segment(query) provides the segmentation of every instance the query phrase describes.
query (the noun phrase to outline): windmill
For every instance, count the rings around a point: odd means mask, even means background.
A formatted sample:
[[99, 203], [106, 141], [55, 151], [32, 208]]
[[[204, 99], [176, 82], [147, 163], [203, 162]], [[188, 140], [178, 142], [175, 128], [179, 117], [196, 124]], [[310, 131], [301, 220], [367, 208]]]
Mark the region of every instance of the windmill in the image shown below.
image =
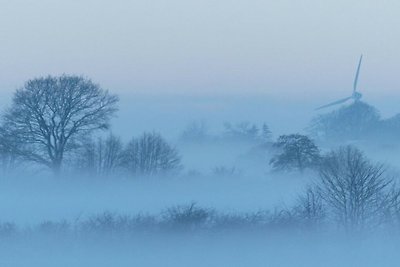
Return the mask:
[[361, 97], [362, 99], [362, 94], [358, 92], [357, 91], [357, 86], [359, 75], [361, 65], [363, 56], [361, 54], [359, 61], [357, 69], [353, 86], [353, 91], [351, 96], [341, 99], [323, 106], [317, 108], [316, 110], [317, 110], [340, 104], [352, 99], [356, 102], [360, 101]]

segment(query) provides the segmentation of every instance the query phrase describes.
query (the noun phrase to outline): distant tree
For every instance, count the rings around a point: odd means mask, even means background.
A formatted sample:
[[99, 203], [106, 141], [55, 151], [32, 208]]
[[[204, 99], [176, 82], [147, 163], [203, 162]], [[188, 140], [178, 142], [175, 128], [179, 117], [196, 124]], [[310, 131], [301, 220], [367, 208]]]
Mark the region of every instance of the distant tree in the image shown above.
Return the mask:
[[183, 141], [196, 142], [202, 142], [208, 139], [209, 138], [208, 134], [208, 130], [206, 125], [204, 121], [200, 121], [202, 122], [193, 122], [187, 126], [185, 130], [183, 131], [181, 135], [181, 140]]
[[212, 174], [216, 176], [225, 177], [233, 177], [240, 176], [241, 172], [240, 170], [239, 170], [235, 167], [218, 166], [212, 169]]
[[309, 128], [313, 136], [322, 140], [331, 141], [338, 141], [342, 142], [345, 140], [355, 140], [366, 139], [371, 132], [378, 126], [379, 126], [380, 118], [379, 112], [372, 106], [360, 101], [359, 101], [326, 114], [320, 115], [313, 119]]
[[251, 141], [258, 140], [259, 136], [259, 132], [260, 130], [255, 124], [251, 124], [248, 122], [243, 122], [236, 124], [226, 123], [224, 124], [225, 132], [225, 136], [230, 139], [232, 139], [238, 141]]
[[384, 218], [384, 212], [390, 210], [393, 204], [393, 200], [398, 198], [399, 194], [393, 195], [393, 180], [386, 175], [386, 171], [383, 165], [371, 163], [360, 150], [351, 146], [346, 146], [330, 153], [323, 160], [320, 170], [320, 181], [318, 187], [322, 198], [331, 214], [341, 226], [350, 231], [362, 229], [379, 225]]
[[288, 135], [281, 135], [278, 139], [273, 146], [281, 152], [275, 156], [271, 159], [270, 163], [275, 170], [297, 170], [302, 171], [308, 168], [313, 168], [317, 166], [319, 162], [320, 158], [320, 153], [318, 148], [310, 138], [304, 135], [296, 134], [292, 134]]
[[148, 176], [166, 174], [177, 171], [181, 169], [180, 158], [177, 150], [173, 147], [158, 133], [144, 133], [141, 137], [132, 139], [125, 150], [124, 155], [124, 167], [133, 175], [143, 175]]
[[78, 160], [77, 164], [79, 169], [90, 174], [100, 176], [106, 176], [115, 173], [122, 166], [123, 154], [123, 145], [120, 139], [111, 133], [106, 139], [98, 138], [97, 141], [91, 140], [88, 141], [83, 144], [79, 151], [77, 159]]
[[265, 122], [262, 126], [261, 138], [263, 141], [264, 142], [268, 143], [272, 141], [272, 133], [269, 128], [267, 124]]
[[64, 75], [57, 77], [51, 76], [29, 80], [22, 88], [17, 90], [14, 95], [11, 108], [3, 115], [3, 127], [15, 137], [20, 145], [18, 153], [26, 159], [49, 167], [57, 174], [60, 170], [65, 154], [76, 148], [78, 143], [82, 136], [86, 136], [99, 129], [107, 129], [111, 118], [117, 109], [116, 105], [118, 101], [117, 96], [111, 95], [90, 80], [81, 77]]

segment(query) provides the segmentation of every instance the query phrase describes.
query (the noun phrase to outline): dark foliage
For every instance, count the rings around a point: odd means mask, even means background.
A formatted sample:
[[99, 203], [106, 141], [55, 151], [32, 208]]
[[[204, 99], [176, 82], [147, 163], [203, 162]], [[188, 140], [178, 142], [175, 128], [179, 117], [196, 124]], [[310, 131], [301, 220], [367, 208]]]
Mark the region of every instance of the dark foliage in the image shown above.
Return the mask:
[[295, 170], [302, 171], [308, 168], [313, 168], [317, 167], [320, 161], [320, 153], [318, 148], [310, 138], [304, 135], [296, 134], [289, 135], [281, 135], [278, 139], [274, 144], [274, 147], [278, 149], [279, 153], [270, 160], [270, 164], [272, 165], [274, 170]]

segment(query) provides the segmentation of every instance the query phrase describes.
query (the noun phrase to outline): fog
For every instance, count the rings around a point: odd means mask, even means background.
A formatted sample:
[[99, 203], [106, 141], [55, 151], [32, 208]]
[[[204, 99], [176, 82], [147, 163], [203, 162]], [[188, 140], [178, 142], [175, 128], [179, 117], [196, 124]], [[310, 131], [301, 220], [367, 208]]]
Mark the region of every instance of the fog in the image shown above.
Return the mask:
[[[180, 152], [181, 166], [178, 172], [154, 175], [132, 175], [122, 171], [104, 175], [91, 174], [81, 169], [75, 169], [72, 156], [68, 157], [63, 172], [55, 177], [46, 167], [40, 167], [20, 159], [16, 169], [3, 172], [0, 184], [1, 236], [1, 263], [5, 266], [108, 266], [112, 265], [125, 266], [266, 266], [394, 266], [399, 260], [396, 251], [399, 244], [397, 222], [384, 223], [376, 228], [347, 232], [329, 218], [326, 225], [297, 222], [294, 209], [308, 187], [318, 183], [321, 179], [316, 169], [275, 171], [270, 161], [279, 150], [273, 147], [280, 135], [295, 133], [310, 135], [308, 127], [313, 117], [358, 104], [350, 103], [319, 113], [313, 109], [318, 101], [288, 100], [286, 108], [279, 108], [277, 102], [265, 106], [263, 98], [185, 96], [147, 97], [141, 96], [126, 98], [122, 97], [119, 110], [109, 130], [92, 137], [107, 137], [110, 132], [121, 137], [123, 144], [145, 131], [157, 131]], [[398, 153], [396, 139], [384, 140], [392, 142], [393, 150], [362, 138], [355, 143], [373, 162], [384, 162], [389, 175], [398, 180]], [[260, 127], [263, 122], [270, 126], [272, 138], [266, 144], [259, 140], [231, 135], [225, 123], [229, 122], [234, 127], [243, 121], [248, 121]], [[180, 212], [185, 213], [192, 204], [195, 212], [205, 212], [206, 220], [201, 218], [180, 222]], [[207, 133], [204, 137], [184, 135], [188, 125], [204, 125]], [[348, 143], [344, 140], [339, 144], [316, 139], [323, 154]], [[395, 108], [386, 107], [391, 113]], [[384, 119], [394, 115], [389, 113]]]
[[[110, 128], [81, 138], [76, 148], [66, 153], [61, 171], [53, 173], [51, 169], [22, 155], [24, 150], [2, 150], [2, 169], [0, 183], [1, 237], [0, 263], [5, 266], [133, 266], [294, 266], [393, 266], [400, 260], [396, 252], [399, 242], [397, 192], [399, 160], [397, 135], [396, 106], [386, 102], [365, 97], [366, 101], [351, 101], [319, 112], [314, 109], [326, 99], [278, 99], [274, 101], [266, 95], [252, 96], [226, 95], [120, 95], [119, 109], [110, 120]], [[335, 208], [324, 195], [324, 179], [331, 177], [323, 162], [337, 158], [329, 153], [347, 145], [360, 150], [366, 160], [356, 164], [377, 168], [374, 164], [380, 162], [384, 164], [373, 179], [364, 181], [379, 184], [382, 170], [382, 192], [376, 192], [385, 199], [379, 206], [382, 212], [366, 213], [359, 226], [349, 226], [342, 221]], [[152, 174], [146, 169], [136, 173], [127, 160], [136, 160], [125, 155], [134, 148], [140, 155], [141, 142], [145, 142], [144, 131], [167, 144], [166, 157], [173, 157], [169, 149], [176, 151], [179, 165]], [[276, 157], [288, 149], [279, 145], [283, 136], [294, 138], [292, 134], [299, 134], [314, 141], [323, 160], [302, 169], [295, 163], [280, 166]], [[350, 127], [350, 131], [338, 131], [336, 126], [330, 126], [323, 136], [315, 135], [310, 127], [314, 119], [322, 115], [336, 123], [336, 115], [343, 122], [339, 129]], [[119, 160], [114, 166], [103, 165], [109, 155]], [[13, 144], [5, 128], [2, 146]], [[114, 140], [120, 147], [113, 154], [108, 140]], [[372, 102], [377, 111], [378, 121], [369, 121], [373, 113]], [[357, 151], [348, 153], [348, 162], [357, 158]], [[142, 140], [134, 147], [129, 147], [131, 140]], [[368, 201], [365, 208], [373, 210], [375, 206]], [[361, 122], [354, 126], [353, 115]], [[10, 97], [7, 107], [14, 103]], [[339, 164], [336, 171], [342, 172]]]
[[310, 236], [277, 237], [264, 234], [251, 234], [246, 236], [234, 234], [228, 235], [217, 234], [209, 236], [162, 237], [157, 240], [138, 238], [130, 242], [116, 242], [112, 240], [92, 240], [74, 244], [69, 241], [64, 241], [62, 245], [55, 239], [40, 241], [34, 239], [29, 242], [15, 242], [6, 245], [2, 243], [1, 262], [7, 266], [24, 266], [28, 265], [47, 266], [108, 266], [112, 265], [125, 266], [139, 265], [144, 266], [247, 266], [265, 266], [266, 264], [276, 266], [379, 266], [392, 266], [399, 260], [397, 250], [398, 242], [387, 238], [379, 239], [375, 238], [357, 239], [343, 241], [340, 237], [331, 237], [329, 242]]
[[[129, 138], [134, 134], [139, 134], [143, 131], [149, 131], [154, 130], [161, 131], [170, 138], [177, 139], [184, 128], [194, 121], [204, 121], [211, 132], [217, 133], [223, 130], [223, 122], [235, 122], [248, 121], [259, 123], [267, 122], [273, 132], [276, 136], [291, 132], [305, 132], [310, 120], [317, 115], [326, 113], [335, 109], [332, 108], [327, 110], [318, 111], [314, 110], [322, 105], [344, 97], [350, 94], [353, 80], [352, 76], [347, 82], [343, 82], [343, 88], [329, 92], [324, 96], [299, 96], [297, 94], [292, 97], [286, 95], [278, 96], [272, 94], [269, 89], [264, 93], [219, 93], [221, 92], [198, 94], [160, 93], [156, 94], [136, 93], [121, 93], [120, 110], [116, 118], [112, 121], [113, 129], [125, 138]], [[399, 112], [397, 102], [398, 94], [394, 92], [387, 95], [380, 92], [365, 93], [362, 87], [363, 99], [370, 104], [376, 107], [384, 118], [392, 117]], [[360, 82], [365, 83], [363, 76]], [[354, 75], [354, 70], [350, 73]]]
[[[197, 1], [166, 0], [100, 2], [91, 0], [71, 1], [0, 1], [0, 147], [0, 266], [273, 266], [398, 266], [400, 261], [397, 251], [400, 244], [400, 122], [398, 67], [400, 60], [398, 27], [400, 6], [398, 1], [303, 1], [213, 0]], [[357, 65], [361, 53], [363, 57], [358, 76]]]

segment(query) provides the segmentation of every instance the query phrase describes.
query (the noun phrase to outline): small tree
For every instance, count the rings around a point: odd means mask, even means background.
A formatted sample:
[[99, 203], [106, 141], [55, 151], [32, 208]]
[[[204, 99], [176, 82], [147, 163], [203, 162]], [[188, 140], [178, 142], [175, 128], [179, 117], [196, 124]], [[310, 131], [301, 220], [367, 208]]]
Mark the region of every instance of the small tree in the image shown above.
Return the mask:
[[275, 148], [279, 149], [280, 153], [275, 156], [270, 160], [270, 164], [272, 165], [275, 170], [297, 170], [302, 171], [308, 168], [312, 168], [316, 167], [319, 162], [320, 158], [320, 153], [318, 148], [311, 139], [304, 135], [296, 134], [289, 135], [281, 135], [278, 139], [274, 145]]
[[165, 141], [162, 136], [156, 133], [144, 133], [141, 137], [132, 139], [128, 145], [124, 153], [124, 166], [128, 171], [130, 173], [134, 175], [144, 175], [149, 176], [170, 173], [178, 170], [181, 168], [180, 157], [177, 150]]
[[22, 88], [17, 90], [14, 95], [11, 108], [3, 116], [4, 126], [19, 142], [19, 154], [29, 160], [47, 166], [58, 174], [62, 164], [65, 154], [75, 148], [82, 136], [86, 136], [99, 129], [107, 129], [110, 119], [117, 109], [116, 105], [118, 101], [117, 96], [111, 95], [90, 80], [81, 77], [64, 75], [57, 77], [51, 76], [29, 80]]
[[123, 156], [123, 145], [121, 139], [111, 134], [105, 139], [99, 137], [97, 141], [90, 140], [83, 145], [80, 149], [77, 160], [78, 168], [90, 174], [101, 176], [106, 176], [116, 172], [120, 168], [122, 164]]
[[384, 212], [390, 210], [394, 199], [392, 192], [393, 179], [388, 178], [385, 174], [385, 167], [381, 164], [374, 164], [369, 161], [360, 150], [350, 146], [346, 146], [330, 153], [324, 158], [320, 171], [321, 180], [319, 186], [320, 194], [334, 219], [342, 226], [349, 231], [366, 228], [365, 226], [374, 226], [382, 222]]

